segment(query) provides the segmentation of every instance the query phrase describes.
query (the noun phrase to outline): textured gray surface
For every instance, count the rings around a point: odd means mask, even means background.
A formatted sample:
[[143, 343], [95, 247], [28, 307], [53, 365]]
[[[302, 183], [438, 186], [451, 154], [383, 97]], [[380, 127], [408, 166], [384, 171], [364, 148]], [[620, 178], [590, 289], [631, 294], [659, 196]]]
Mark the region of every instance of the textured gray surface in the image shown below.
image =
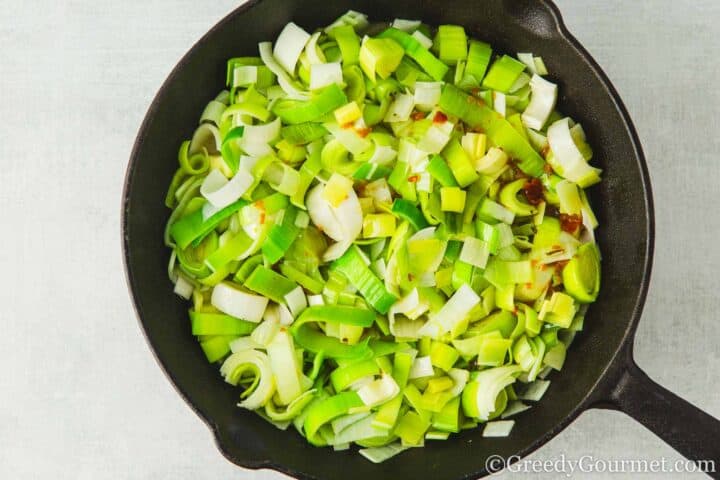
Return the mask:
[[[153, 95], [178, 58], [211, 26], [237, 4], [232, 1], [91, 2], [78, 0], [13, 2], [0, 0], [0, 118], [4, 122], [0, 132], [0, 224], [2, 228], [0, 299], [0, 366], [0, 478], [282, 478], [274, 472], [247, 472], [228, 464], [215, 449], [210, 433], [178, 397], [155, 364], [135, 322], [122, 273], [119, 236], [119, 208], [123, 174], [134, 136]], [[718, 332], [716, 290], [720, 257], [715, 249], [720, 223], [715, 204], [720, 178], [718, 155], [720, 140], [715, 131], [720, 92], [714, 84], [720, 73], [720, 4], [711, 0], [690, 3], [665, 0], [640, 2], [559, 0], [567, 25], [603, 67], [619, 91], [635, 121], [647, 155], [654, 186], [657, 211], [657, 238], [654, 276], [636, 343], [636, 361], [657, 381], [716, 416], [720, 416]], [[589, 453], [597, 459], [680, 459], [676, 453], [632, 420], [617, 412], [589, 411], [530, 458], [537, 459], [577, 459]], [[558, 475], [516, 474], [505, 478], [554, 478]], [[664, 478], [685, 478], [677, 473]]]

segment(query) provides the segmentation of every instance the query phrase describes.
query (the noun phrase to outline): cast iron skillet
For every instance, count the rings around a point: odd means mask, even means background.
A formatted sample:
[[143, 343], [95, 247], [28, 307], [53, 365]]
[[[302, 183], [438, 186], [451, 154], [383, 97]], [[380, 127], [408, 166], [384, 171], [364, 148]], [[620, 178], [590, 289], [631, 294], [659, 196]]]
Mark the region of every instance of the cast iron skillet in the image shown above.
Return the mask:
[[[648, 172], [637, 135], [620, 98], [598, 65], [566, 29], [556, 7], [548, 1], [514, 0], [425, 0], [363, 1], [251, 0], [221, 21], [186, 54], [160, 89], [140, 129], [129, 164], [123, 200], [123, 242], [127, 276], [140, 322], [156, 358], [177, 390], [212, 430], [221, 451], [230, 461], [247, 468], [271, 468], [297, 477], [329, 479], [408, 478], [459, 479], [487, 475], [484, 465], [488, 456], [525, 456], [551, 439], [587, 408], [616, 408], [634, 417], [689, 459], [720, 461], [720, 422], [651, 381], [632, 359], [633, 338], [648, 287], [653, 249], [653, 207]], [[415, 17], [433, 25], [448, 23], [463, 24], [471, 36], [490, 41], [495, 48], [506, 52], [531, 51], [543, 57], [554, 80], [560, 84], [559, 109], [582, 123], [596, 154], [594, 162], [604, 170], [603, 182], [590, 190], [601, 226], [597, 233], [603, 254], [601, 295], [586, 319], [586, 328], [573, 344], [563, 371], [551, 377], [554, 381], [544, 399], [529, 412], [520, 415], [510, 437], [483, 440], [480, 429], [466, 431], [445, 442], [429, 442], [425, 448], [409, 450], [377, 467], [352, 451], [340, 452], [312, 447], [294, 431], [280, 432], [253, 413], [237, 408], [238, 391], [221, 381], [216, 365], [208, 364], [189, 329], [186, 304], [173, 294], [166, 275], [167, 250], [161, 239], [168, 214], [162, 201], [175, 168], [178, 144], [191, 135], [203, 107], [223, 85], [227, 57], [256, 54], [258, 41], [273, 40], [285, 24], [292, 20], [310, 30], [328, 23], [350, 8], [367, 13], [376, 21]]]

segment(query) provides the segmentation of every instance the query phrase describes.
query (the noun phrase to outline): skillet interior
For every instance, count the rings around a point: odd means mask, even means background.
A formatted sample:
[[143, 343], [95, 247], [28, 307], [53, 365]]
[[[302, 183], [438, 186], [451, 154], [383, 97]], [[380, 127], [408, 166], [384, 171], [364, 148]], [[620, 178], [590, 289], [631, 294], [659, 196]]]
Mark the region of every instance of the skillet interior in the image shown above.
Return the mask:
[[[157, 359], [179, 392], [215, 432], [222, 452], [232, 461], [248, 468], [273, 468], [297, 476], [357, 479], [385, 477], [448, 479], [480, 476], [487, 455], [525, 455], [553, 437], [594, 400], [593, 389], [634, 328], [645, 293], [652, 229], [648, 183], [642, 155], [623, 108], [593, 61], [567, 39], [555, 7], [543, 2], [500, 0], [481, 1], [357, 1], [311, 2], [296, 0], [262, 0], [252, 7], [244, 5], [211, 30], [179, 63], [156, 97], [140, 130], [128, 169], [124, 202], [123, 240], [128, 279], [142, 327]], [[543, 57], [560, 90], [559, 109], [582, 123], [595, 153], [593, 163], [604, 170], [603, 182], [591, 189], [591, 199], [602, 227], [597, 231], [603, 255], [603, 284], [598, 302], [593, 305], [586, 320], [586, 330], [575, 340], [562, 373], [552, 375], [553, 384], [543, 400], [530, 411], [520, 415], [510, 438], [482, 439], [480, 429], [462, 433], [445, 442], [429, 442], [425, 449], [412, 449], [376, 467], [355, 453], [312, 448], [296, 432], [280, 432], [254, 414], [235, 407], [239, 392], [222, 382], [216, 366], [208, 364], [190, 331], [186, 304], [173, 294], [166, 272], [168, 252], [161, 239], [169, 211], [162, 205], [167, 186], [176, 166], [176, 151], [181, 141], [191, 136], [202, 108], [223, 87], [226, 58], [241, 55], [256, 55], [257, 42], [274, 39], [285, 24], [292, 20], [309, 30], [327, 24], [350, 8], [368, 13], [373, 21], [416, 17], [432, 25], [455, 23], [464, 25], [470, 36], [489, 41], [496, 50], [508, 52], [530, 51]]]

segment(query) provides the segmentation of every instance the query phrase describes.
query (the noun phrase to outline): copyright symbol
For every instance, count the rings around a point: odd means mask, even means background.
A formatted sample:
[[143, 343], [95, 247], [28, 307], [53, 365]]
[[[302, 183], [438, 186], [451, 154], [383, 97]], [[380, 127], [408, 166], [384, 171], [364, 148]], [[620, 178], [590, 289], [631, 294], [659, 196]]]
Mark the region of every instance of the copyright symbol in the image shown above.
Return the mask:
[[485, 468], [490, 475], [492, 475], [501, 471], [505, 468], [506, 464], [505, 460], [502, 456], [497, 454], [493, 454], [487, 458], [485, 464]]

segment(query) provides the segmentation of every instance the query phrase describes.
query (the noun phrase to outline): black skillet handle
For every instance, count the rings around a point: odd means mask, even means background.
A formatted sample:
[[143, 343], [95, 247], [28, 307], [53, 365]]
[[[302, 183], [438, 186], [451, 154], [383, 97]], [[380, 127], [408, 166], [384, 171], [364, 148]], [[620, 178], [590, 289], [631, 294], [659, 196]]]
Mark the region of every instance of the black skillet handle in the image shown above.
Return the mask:
[[638, 367], [631, 357], [610, 397], [611, 406], [617, 408], [635, 419], [688, 459], [696, 462], [698, 468], [714, 478], [720, 479], [720, 421], [684, 400], [653, 381]]

